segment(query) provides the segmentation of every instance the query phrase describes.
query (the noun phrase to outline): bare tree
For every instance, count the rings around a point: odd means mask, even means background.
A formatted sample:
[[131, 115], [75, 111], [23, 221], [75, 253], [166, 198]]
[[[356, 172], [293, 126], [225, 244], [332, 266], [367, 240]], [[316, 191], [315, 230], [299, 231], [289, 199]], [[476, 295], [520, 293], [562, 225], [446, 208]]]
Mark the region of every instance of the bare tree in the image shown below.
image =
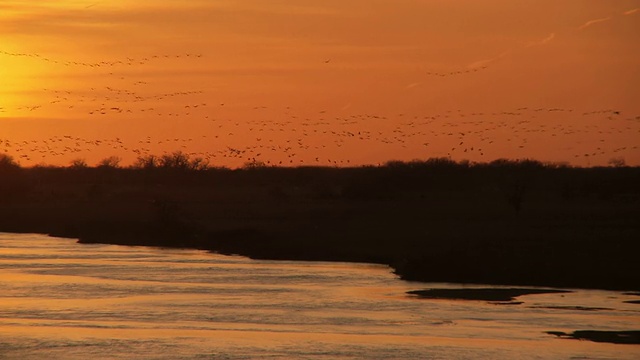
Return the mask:
[[168, 169], [189, 170], [205, 170], [209, 168], [208, 162], [202, 158], [198, 157], [194, 159], [191, 159], [189, 154], [187, 154], [181, 151], [177, 151], [170, 154], [163, 155], [158, 159], [158, 163], [160, 167]]
[[71, 161], [70, 166], [72, 168], [77, 168], [75, 169], [82, 168], [86, 168], [88, 167], [87, 162], [83, 159], [79, 158]]
[[160, 160], [157, 156], [153, 155], [148, 155], [144, 156], [139, 156], [136, 160], [132, 167], [134, 168], [141, 169], [153, 169], [159, 167], [160, 167]]
[[251, 160], [246, 162], [243, 164], [243, 168], [248, 169], [253, 169], [262, 168], [266, 167], [266, 165], [263, 161], [257, 160], [255, 158]]
[[98, 163], [98, 167], [105, 168], [118, 168], [121, 161], [121, 158], [120, 158], [116, 156], [111, 156], [102, 160]]
[[622, 157], [615, 157], [617, 158], [613, 158], [608, 161], [608, 165], [612, 166], [613, 167], [625, 167], [626, 165], [625, 159]]

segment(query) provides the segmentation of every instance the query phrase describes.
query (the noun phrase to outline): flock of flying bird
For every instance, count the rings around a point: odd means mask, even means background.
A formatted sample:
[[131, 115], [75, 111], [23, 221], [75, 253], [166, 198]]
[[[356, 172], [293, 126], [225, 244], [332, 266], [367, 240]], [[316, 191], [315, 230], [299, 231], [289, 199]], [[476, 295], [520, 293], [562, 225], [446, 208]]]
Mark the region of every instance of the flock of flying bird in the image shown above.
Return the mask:
[[[43, 89], [47, 102], [16, 107], [13, 111], [34, 112], [52, 110], [74, 111], [77, 116], [123, 119], [123, 135], [115, 138], [90, 138], [69, 134], [37, 139], [9, 139], [0, 137], [0, 152], [16, 156], [19, 160], [34, 164], [82, 158], [95, 152], [104, 154], [108, 148], [115, 155], [129, 159], [179, 150], [189, 155], [202, 158], [215, 164], [236, 166], [252, 164], [291, 166], [304, 165], [354, 165], [356, 158], [365, 158], [368, 150], [411, 158], [445, 157], [489, 161], [498, 157], [517, 158], [531, 156], [528, 149], [555, 145], [558, 150], [588, 163], [592, 160], [601, 162], [629, 151], [637, 151], [638, 145], [616, 143], [616, 139], [625, 135], [637, 138], [640, 134], [640, 116], [629, 116], [616, 109], [580, 111], [576, 109], [528, 107], [488, 112], [466, 112], [460, 109], [431, 114], [347, 114], [343, 111], [320, 110], [312, 114], [309, 109], [277, 108], [256, 105], [242, 110], [252, 110], [251, 120], [235, 118], [221, 102], [202, 102], [207, 97], [204, 91], [198, 90], [152, 93], [153, 84], [110, 72], [105, 74], [117, 82], [109, 86], [91, 87], [83, 90]], [[112, 61], [89, 62], [61, 61], [35, 54], [0, 51], [0, 56], [26, 57], [62, 65], [94, 68], [142, 65], [154, 60], [200, 58], [201, 54], [161, 55]], [[148, 120], [153, 117], [167, 120], [173, 137], [147, 135], [137, 139], [126, 133], [127, 121]], [[482, 67], [447, 73], [429, 72], [425, 75], [443, 77], [474, 73], [488, 68]], [[8, 110], [0, 106], [0, 113]]]
[[28, 58], [38, 60], [45, 62], [67, 66], [78, 66], [92, 68], [143, 65], [155, 60], [168, 59], [202, 58], [203, 54], [193, 54], [189, 53], [179, 54], [172, 54], [154, 55], [146, 57], [142, 57], [138, 58], [128, 57], [118, 60], [108, 61], [90, 62], [74, 61], [62, 60], [43, 56], [37, 53], [17, 53], [0, 50], [0, 55], [22, 58]]
[[[523, 157], [528, 147], [542, 143], [564, 145], [564, 152], [574, 152], [573, 157], [605, 160], [627, 151], [637, 151], [638, 145], [618, 145], [612, 140], [624, 133], [640, 135], [640, 128], [632, 122], [621, 127], [619, 122], [627, 120], [614, 110], [601, 110], [579, 114], [579, 116], [612, 119], [607, 123], [590, 122], [591, 125], [569, 125], [561, 121], [535, 118], [535, 114], [541, 112], [572, 112], [565, 109], [522, 108], [512, 111], [485, 113], [467, 113], [459, 110], [421, 116], [401, 114], [390, 116], [363, 114], [329, 117], [326, 112], [315, 117], [282, 114], [280, 120], [260, 119], [247, 121], [213, 118], [209, 115], [195, 114], [195, 121], [199, 122], [200, 135], [164, 137], [148, 136], [138, 139], [124, 136], [113, 138], [89, 138], [71, 135], [54, 136], [44, 139], [18, 140], [0, 138], [0, 151], [15, 155], [21, 160], [38, 163], [57, 158], [79, 158], [97, 151], [104, 154], [107, 149], [116, 155], [132, 158], [180, 150], [189, 155], [210, 161], [214, 165], [261, 163], [268, 165], [351, 165], [350, 155], [359, 149], [382, 149], [392, 153], [404, 148], [416, 158], [443, 156], [458, 159], [468, 158], [490, 160], [485, 154], [495, 155], [507, 149], [511, 157]], [[597, 141], [579, 145], [583, 138], [598, 133]], [[190, 116], [182, 113], [181, 118]]]

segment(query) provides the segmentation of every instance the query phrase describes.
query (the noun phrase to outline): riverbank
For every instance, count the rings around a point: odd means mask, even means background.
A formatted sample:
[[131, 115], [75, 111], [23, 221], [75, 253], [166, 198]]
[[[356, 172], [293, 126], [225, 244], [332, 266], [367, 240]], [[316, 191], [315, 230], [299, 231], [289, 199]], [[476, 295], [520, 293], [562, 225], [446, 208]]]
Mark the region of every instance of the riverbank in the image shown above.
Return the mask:
[[78, 239], [83, 243], [95, 243], [194, 248], [226, 254], [238, 254], [258, 259], [275, 259], [364, 262], [388, 264], [402, 279], [418, 281], [622, 290], [640, 290], [640, 266], [637, 261], [640, 245], [640, 168], [611, 168], [585, 169], [548, 166], [533, 162], [507, 162], [480, 165], [458, 164], [441, 160], [365, 168], [256, 168], [236, 170], [218, 169], [201, 170], [93, 168], [46, 168], [18, 169], [0, 178], [0, 232], [35, 232]]

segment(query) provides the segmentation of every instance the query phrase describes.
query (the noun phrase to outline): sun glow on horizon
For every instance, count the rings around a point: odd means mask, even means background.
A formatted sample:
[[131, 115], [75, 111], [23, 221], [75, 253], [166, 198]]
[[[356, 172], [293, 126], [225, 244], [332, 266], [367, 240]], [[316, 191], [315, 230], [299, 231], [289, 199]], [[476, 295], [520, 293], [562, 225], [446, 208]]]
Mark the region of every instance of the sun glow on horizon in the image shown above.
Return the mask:
[[[566, 161], [584, 165], [606, 164], [610, 157], [624, 156], [628, 163], [640, 164], [640, 152], [633, 140], [640, 132], [640, 104], [633, 88], [639, 79], [640, 46], [634, 40], [640, 28], [636, 11], [626, 5], [590, 1], [544, 2], [525, 7], [491, 0], [481, 6], [472, 1], [448, 4], [435, 1], [371, 2], [363, 0], [316, 2], [301, 0], [294, 7], [255, 0], [238, 3], [227, 1], [127, 1], [67, 1], [35, 5], [27, 0], [3, 5], [0, 26], [0, 117], [26, 120], [0, 123], [0, 137], [39, 143], [71, 135], [76, 141], [45, 154], [36, 146], [24, 163], [67, 164], [70, 158], [86, 157], [90, 163], [115, 154], [129, 160], [143, 154], [183, 150], [221, 165], [236, 166], [255, 159], [277, 165], [335, 165], [380, 163], [442, 156], [477, 161], [525, 157], [548, 161]], [[128, 142], [117, 146], [75, 146], [118, 137]]]
[[26, 100], [28, 102], [28, 96], [25, 96], [23, 92], [28, 91], [32, 85], [30, 83], [32, 68], [21, 59], [17, 59], [0, 52], [0, 117], [16, 116], [20, 111], [18, 110]]

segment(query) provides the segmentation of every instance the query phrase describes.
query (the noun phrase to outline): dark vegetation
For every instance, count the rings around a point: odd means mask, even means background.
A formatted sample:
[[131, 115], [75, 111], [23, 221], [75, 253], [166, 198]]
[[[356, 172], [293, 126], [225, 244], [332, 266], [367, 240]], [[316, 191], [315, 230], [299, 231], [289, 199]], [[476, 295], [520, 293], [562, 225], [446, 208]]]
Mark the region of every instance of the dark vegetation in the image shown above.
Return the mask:
[[563, 338], [568, 339], [587, 340], [595, 342], [601, 342], [619, 344], [633, 344], [640, 345], [640, 331], [607, 331], [585, 330], [579, 330], [572, 333], [568, 333], [557, 331], [549, 331], [548, 334], [557, 336]]
[[599, 311], [612, 310], [614, 309], [608, 308], [599, 307], [579, 306], [530, 306], [530, 308], [546, 309], [559, 310], [563, 310], [584, 311]]
[[436, 282], [473, 283], [640, 290], [640, 167], [575, 168], [529, 161], [502, 160], [484, 164], [456, 163], [446, 159], [389, 163], [384, 166], [348, 168], [307, 167], [289, 168], [268, 167], [252, 163], [242, 169], [213, 168], [200, 159], [193, 159], [181, 152], [162, 156], [140, 158], [133, 167], [119, 167], [119, 158], [107, 158], [94, 168], [79, 160], [68, 167], [37, 166], [23, 169], [9, 157], [0, 155], [0, 232], [34, 232], [77, 238], [84, 242], [199, 248], [229, 254], [241, 254], [254, 258], [353, 261], [389, 264], [403, 279]]
[[535, 294], [560, 293], [567, 293], [571, 291], [547, 289], [506, 288], [471, 288], [467, 289], [431, 289], [411, 291], [407, 293], [426, 299], [439, 299], [462, 300], [477, 300], [493, 302], [510, 302], [515, 300], [519, 296]]

